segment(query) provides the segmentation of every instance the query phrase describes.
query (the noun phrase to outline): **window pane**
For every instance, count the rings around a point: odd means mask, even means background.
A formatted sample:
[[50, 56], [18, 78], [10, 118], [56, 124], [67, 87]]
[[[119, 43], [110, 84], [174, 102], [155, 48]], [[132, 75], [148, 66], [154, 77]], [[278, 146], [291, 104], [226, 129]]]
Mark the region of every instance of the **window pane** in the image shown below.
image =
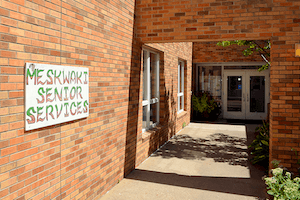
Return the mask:
[[250, 76], [250, 112], [265, 112], [265, 77], [263, 76]]
[[179, 103], [179, 110], [182, 110], [182, 96], [179, 96], [178, 101], [179, 99], [178, 105]]
[[228, 88], [227, 92], [228, 96], [227, 99], [227, 111], [235, 111], [239, 112], [242, 111], [242, 76], [228, 76]]
[[182, 84], [181, 77], [181, 64], [179, 61], [178, 66], [179, 64], [178, 69], [178, 91], [179, 93], [182, 92], [181, 89], [182, 87], [181, 82]]
[[202, 90], [202, 92], [208, 92], [211, 94], [215, 101], [220, 102], [221, 102], [222, 85], [221, 66], [200, 66], [198, 69], [198, 76], [197, 80], [200, 82], [195, 84], [199, 84], [199, 90]]
[[179, 92], [178, 101], [178, 111], [182, 111], [184, 108], [184, 93], [183, 95], [184, 89], [184, 62], [180, 61], [178, 63], [178, 94]]
[[156, 98], [157, 96], [156, 90], [157, 82], [157, 70], [156, 66], [157, 62], [155, 61], [157, 61], [156, 57], [158, 56], [154, 55], [156, 54], [150, 53], [150, 79], [151, 77], [150, 84], [150, 88], [151, 86], [150, 93], [150, 98]]
[[180, 84], [181, 84], [180, 88], [180, 92], [183, 92], [184, 90], [184, 65], [182, 61], [181, 63], [181, 72], [180, 76], [181, 74]]
[[183, 110], [184, 108], [184, 96], [181, 96], [180, 99], [180, 110]]
[[147, 66], [146, 68], [147, 64], [147, 52], [145, 51], [143, 51], [143, 100], [147, 100]]
[[[143, 61], [144, 59], [143, 66], [143, 77], [144, 75], [143, 84], [143, 100], [147, 100], [142, 102], [144, 103], [143, 110], [143, 120], [142, 125], [143, 129], [148, 129], [152, 127], [152, 125], [158, 123], [159, 119], [157, 115], [159, 114], [157, 109], [159, 104], [156, 100], [159, 100], [159, 73], [158, 68], [159, 70], [159, 65], [158, 61], [159, 57], [157, 53], [152, 53], [144, 49], [143, 54], [144, 52]], [[150, 104], [152, 103], [153, 105]]]
[[150, 127], [153, 123], [154, 124], [158, 121], [157, 118], [157, 111], [158, 113], [157, 107], [158, 103], [154, 103], [156, 104], [151, 104], [150, 107]]
[[147, 106], [143, 106], [143, 115], [142, 128], [145, 129], [147, 125]]

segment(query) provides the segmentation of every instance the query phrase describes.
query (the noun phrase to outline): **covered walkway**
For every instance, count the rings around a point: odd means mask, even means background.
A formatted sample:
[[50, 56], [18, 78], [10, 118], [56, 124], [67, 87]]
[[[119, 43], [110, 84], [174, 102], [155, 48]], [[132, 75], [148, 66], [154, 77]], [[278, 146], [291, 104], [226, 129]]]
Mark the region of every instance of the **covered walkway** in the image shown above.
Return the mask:
[[171, 200], [182, 200], [190, 199], [192, 200], [207, 199], [238, 200], [265, 199], [265, 185], [261, 178], [264, 172], [253, 167], [248, 160], [248, 155], [247, 146], [252, 140], [256, 124], [237, 125], [217, 124], [191, 123], [175, 136], [167, 143], [105, 195], [100, 200], [154, 200], [158, 199]]

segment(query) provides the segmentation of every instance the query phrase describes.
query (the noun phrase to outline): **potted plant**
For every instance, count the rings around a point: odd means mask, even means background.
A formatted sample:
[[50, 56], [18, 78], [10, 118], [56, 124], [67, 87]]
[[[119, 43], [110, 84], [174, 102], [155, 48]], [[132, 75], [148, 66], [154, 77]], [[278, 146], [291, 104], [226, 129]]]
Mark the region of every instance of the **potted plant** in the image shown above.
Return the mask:
[[207, 92], [202, 92], [198, 97], [194, 95], [192, 97], [193, 108], [196, 113], [196, 118], [199, 120], [216, 120], [220, 114], [221, 109], [220, 108], [220, 107], [211, 95]]

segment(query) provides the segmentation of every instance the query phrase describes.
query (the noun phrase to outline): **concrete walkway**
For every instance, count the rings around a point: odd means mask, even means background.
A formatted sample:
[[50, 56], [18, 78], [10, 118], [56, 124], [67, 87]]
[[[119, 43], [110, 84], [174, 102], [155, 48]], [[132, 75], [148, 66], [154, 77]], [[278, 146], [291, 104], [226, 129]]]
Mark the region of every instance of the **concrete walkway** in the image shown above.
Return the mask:
[[156, 152], [136, 169], [105, 195], [100, 199], [103, 200], [187, 200], [214, 200], [218, 199], [223, 200], [238, 200], [265, 199], [265, 185], [262, 180], [263, 172], [253, 167], [248, 161], [247, 144], [247, 137], [251, 136], [256, 126], [256, 124], [246, 125], [207, 124], [199, 123], [191, 123], [175, 136], [164, 146]]

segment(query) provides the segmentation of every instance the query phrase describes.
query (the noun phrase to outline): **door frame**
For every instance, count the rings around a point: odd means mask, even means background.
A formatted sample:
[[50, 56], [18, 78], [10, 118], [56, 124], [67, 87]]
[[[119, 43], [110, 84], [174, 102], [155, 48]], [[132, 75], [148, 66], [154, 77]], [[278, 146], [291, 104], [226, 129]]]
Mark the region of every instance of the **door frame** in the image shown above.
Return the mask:
[[[223, 94], [222, 98], [223, 118], [226, 119], [245, 119], [246, 115], [246, 102], [245, 98], [246, 84], [246, 74], [244, 71], [240, 70], [224, 70], [222, 74], [223, 75], [222, 88], [223, 92], [221, 93]], [[226, 111], [227, 105], [227, 87], [228, 89], [227, 80], [226, 76], [241, 76], [242, 78], [242, 86], [241, 91], [242, 89], [241, 100], [241, 112], [235, 111], [229, 112], [231, 111]]]
[[[257, 120], [261, 120], [266, 119], [268, 112], [268, 106], [270, 94], [270, 83], [269, 78], [270, 75], [269, 70], [264, 70], [266, 71], [259, 72], [255, 69], [229, 69], [223, 71], [223, 79], [222, 86], [223, 94], [222, 98], [223, 106], [223, 114], [224, 112], [223, 118], [228, 119], [240, 119]], [[250, 77], [252, 76], [265, 76], [265, 103], [264, 101], [265, 112], [261, 113], [254, 112], [250, 112], [250, 101], [251, 103], [250, 94]], [[226, 111], [227, 103], [227, 76], [242, 76], [242, 97], [241, 95], [242, 101], [242, 107], [241, 112], [235, 112]]]
[[[247, 90], [247, 95], [249, 95], [250, 96], [246, 96], [246, 119], [263, 120], [267, 118], [268, 112], [268, 104], [270, 101], [270, 69], [259, 72], [256, 70], [250, 70], [248, 71], [248, 75], [246, 75], [246, 80], [247, 84], [246, 85], [249, 90], [249, 93]], [[250, 112], [250, 101], [251, 103], [250, 95], [250, 77], [252, 76], [265, 76], [265, 103], [264, 101], [265, 105], [264, 104], [265, 111], [264, 113]], [[248, 83], [249, 85], [247, 85]]]

